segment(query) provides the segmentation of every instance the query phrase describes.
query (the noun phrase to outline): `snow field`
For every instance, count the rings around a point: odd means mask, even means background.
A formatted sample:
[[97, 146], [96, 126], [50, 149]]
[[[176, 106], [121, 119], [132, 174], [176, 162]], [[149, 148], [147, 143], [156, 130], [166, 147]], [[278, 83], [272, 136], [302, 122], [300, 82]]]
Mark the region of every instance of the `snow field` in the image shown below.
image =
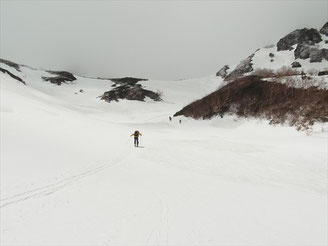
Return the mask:
[[[198, 121], [182, 118], [182, 125], [175, 117], [171, 123], [167, 118], [187, 103], [209, 93], [222, 84], [222, 80], [213, 77], [202, 79], [175, 82], [155, 81], [141, 82], [148, 88], [163, 91], [164, 101], [159, 103], [149, 101], [145, 103], [125, 101], [108, 104], [96, 98], [111, 86], [111, 82], [78, 78], [77, 82], [70, 85], [55, 86], [38, 80], [40, 75], [25, 72], [27, 85], [20, 84], [5, 75], [1, 76], [1, 244], [8, 245], [323, 245], [327, 244], [327, 132], [316, 132], [309, 136], [290, 127], [278, 126], [274, 127], [262, 122], [229, 118], [219, 118], [209, 121]], [[136, 128], [142, 132], [141, 148], [134, 148], [130, 135]], [[84, 93], [74, 94], [83, 88]]]

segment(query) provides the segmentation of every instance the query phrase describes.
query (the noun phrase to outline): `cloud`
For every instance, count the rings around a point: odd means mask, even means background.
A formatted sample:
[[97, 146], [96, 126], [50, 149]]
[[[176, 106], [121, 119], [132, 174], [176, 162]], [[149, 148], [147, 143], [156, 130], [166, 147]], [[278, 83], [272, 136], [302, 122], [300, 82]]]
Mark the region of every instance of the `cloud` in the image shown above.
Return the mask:
[[226, 64], [237, 63], [259, 47], [276, 42], [283, 36], [296, 28], [309, 27], [320, 28], [327, 20], [327, 1], [164, 1], [24, 1], [1, 1], [1, 57], [41, 68], [54, 69], [66, 69], [84, 75], [109, 77], [132, 76], [161, 79], [174, 79], [198, 77], [216, 73], [219, 68]]

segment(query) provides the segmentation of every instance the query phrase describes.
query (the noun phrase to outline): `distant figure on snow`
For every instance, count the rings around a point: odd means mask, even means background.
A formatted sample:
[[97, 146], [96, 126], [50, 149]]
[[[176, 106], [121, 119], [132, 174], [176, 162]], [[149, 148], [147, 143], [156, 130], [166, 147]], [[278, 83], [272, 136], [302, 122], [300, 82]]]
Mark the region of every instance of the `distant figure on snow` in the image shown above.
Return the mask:
[[172, 121], [172, 117], [170, 115], [169, 120], [170, 121]]
[[142, 135], [137, 129], [133, 134], [132, 133], [130, 137], [133, 136], [134, 136], [134, 146], [137, 147], [139, 146], [139, 136], [143, 136]]
[[179, 124], [181, 124], [182, 120], [181, 122], [181, 118], [179, 121]]

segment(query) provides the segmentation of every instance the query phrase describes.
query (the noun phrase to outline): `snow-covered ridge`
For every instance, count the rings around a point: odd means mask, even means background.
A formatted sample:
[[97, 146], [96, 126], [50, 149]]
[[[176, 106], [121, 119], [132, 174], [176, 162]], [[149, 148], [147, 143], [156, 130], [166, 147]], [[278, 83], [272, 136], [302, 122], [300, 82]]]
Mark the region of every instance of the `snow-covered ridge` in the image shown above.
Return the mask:
[[232, 80], [238, 77], [249, 75], [253, 71], [259, 69], [271, 69], [276, 71], [285, 66], [307, 74], [310, 70], [311, 73], [328, 72], [328, 35], [326, 31], [328, 25], [328, 21], [320, 31], [320, 32], [314, 29], [300, 29], [296, 30], [282, 38], [275, 44], [264, 47], [257, 50], [247, 58], [241, 62], [236, 66], [225, 66], [216, 74], [227, 80]]
[[[135, 81], [131, 78], [124, 79], [122, 83], [118, 83], [118, 79], [100, 78], [90, 78], [78, 76], [68, 72], [37, 69], [24, 65], [17, 64], [13, 62], [1, 59], [0, 66], [2, 70], [1, 74], [1, 86], [5, 87], [7, 83], [13, 83], [10, 89], [15, 91], [15, 87], [20, 85], [13, 85], [17, 83], [25, 84], [26, 93], [32, 90], [56, 101], [62, 105], [66, 105], [85, 112], [91, 111], [104, 111], [111, 110], [114, 106], [113, 114], [124, 112], [116, 109], [122, 107], [126, 104], [130, 104], [143, 105], [140, 110], [162, 112], [162, 116], [166, 114], [165, 119], [176, 111], [180, 107], [188, 103], [217, 89], [222, 83], [222, 79], [215, 76], [210, 76], [206, 78], [172, 81], [164, 81], [139, 79]], [[139, 94], [134, 92], [135, 86], [138, 90], [140, 88], [146, 93], [152, 93], [160, 95], [160, 101], [156, 102], [156, 98], [152, 99], [147, 97], [141, 98], [140, 102], [136, 101], [123, 100], [123, 98], [115, 97], [111, 100], [107, 97], [110, 92], [121, 89], [126, 90], [125, 86], [130, 87], [132, 95], [138, 98]], [[135, 112], [130, 115], [122, 114], [126, 117], [135, 119], [139, 113]], [[112, 104], [123, 104], [119, 106], [115, 106]], [[11, 75], [15, 76], [14, 79]]]

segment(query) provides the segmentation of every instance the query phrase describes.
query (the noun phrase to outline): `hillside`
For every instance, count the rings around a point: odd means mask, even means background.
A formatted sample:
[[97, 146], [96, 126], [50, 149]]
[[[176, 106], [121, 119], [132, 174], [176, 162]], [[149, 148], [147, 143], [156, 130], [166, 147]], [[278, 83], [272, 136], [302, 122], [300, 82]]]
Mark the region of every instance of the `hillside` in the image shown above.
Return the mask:
[[328, 100], [328, 35], [326, 31], [327, 22], [320, 31], [313, 29], [298, 29], [280, 39], [276, 45], [272, 45], [258, 50], [242, 61], [233, 70], [226, 64], [216, 75], [224, 79], [222, 86], [215, 92], [186, 106], [174, 115], [181, 116], [208, 119], [218, 115], [222, 116], [232, 114], [246, 118], [252, 117], [269, 120], [272, 124], [287, 123], [300, 129], [307, 129], [316, 122], [328, 122], [328, 116], [327, 104]]
[[273, 81], [268, 82], [262, 79], [258, 76], [247, 76], [237, 79], [218, 90], [205, 97], [190, 104], [175, 114], [174, 116], [178, 116], [182, 115], [198, 119], [209, 119], [215, 116], [219, 115], [223, 117], [228, 114], [246, 118], [251, 117], [268, 119], [272, 124], [283, 123], [287, 123], [292, 126], [296, 126], [299, 129], [308, 129], [316, 122], [323, 123], [328, 122], [328, 90], [324, 89], [319, 89], [313, 86], [306, 88], [297, 88]]
[[225, 65], [215, 74], [225, 79], [225, 81], [230, 81], [239, 77], [245, 76], [256, 70], [269, 69], [276, 71], [285, 66], [286, 67], [292, 68], [296, 71], [300, 72], [316, 74], [328, 70], [328, 35], [327, 31], [328, 21], [319, 31], [313, 28], [309, 29], [308, 28], [298, 29], [288, 34], [279, 40], [276, 44], [268, 45], [262, 48], [258, 49], [253, 53], [236, 65]]

